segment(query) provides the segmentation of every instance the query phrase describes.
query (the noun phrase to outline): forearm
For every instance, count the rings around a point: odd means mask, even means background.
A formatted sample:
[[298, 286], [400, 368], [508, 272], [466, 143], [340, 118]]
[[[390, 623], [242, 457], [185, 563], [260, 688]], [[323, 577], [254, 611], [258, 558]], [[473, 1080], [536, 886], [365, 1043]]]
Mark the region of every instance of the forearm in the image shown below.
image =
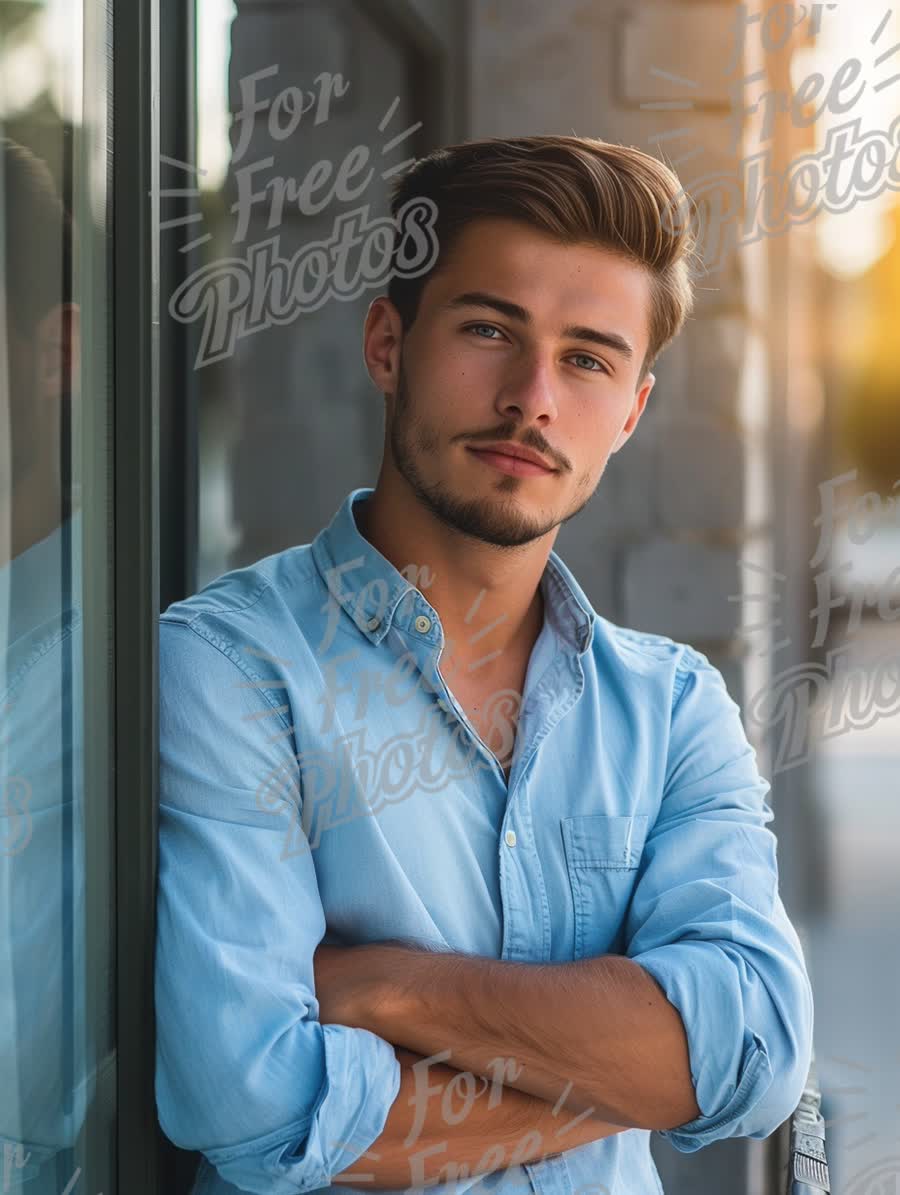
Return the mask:
[[516, 1060], [518, 1075], [509, 1081], [520, 1091], [553, 1101], [570, 1081], [569, 1105], [575, 1110], [590, 1108], [602, 1121], [657, 1130], [681, 1125], [701, 1115], [694, 1096], [686, 1034], [681, 1017], [654, 979], [633, 960], [611, 955], [559, 964], [530, 964], [445, 953], [432, 953], [375, 944], [374, 949], [379, 996], [370, 1029], [395, 1044], [428, 1056], [450, 1048], [455, 1065], [483, 1075], [498, 1054]]
[[[557, 1097], [552, 1103], [517, 1089], [503, 1080], [512, 1072], [498, 1059], [482, 1075], [462, 1072], [455, 1067], [402, 1048], [395, 1049], [401, 1065], [401, 1084], [381, 1135], [353, 1165], [331, 1179], [336, 1184], [370, 1190], [431, 1186], [540, 1159], [626, 1130], [621, 1126], [605, 1122], [585, 1112], [577, 1112]], [[447, 1056], [445, 1050], [437, 1052], [439, 1059]]]

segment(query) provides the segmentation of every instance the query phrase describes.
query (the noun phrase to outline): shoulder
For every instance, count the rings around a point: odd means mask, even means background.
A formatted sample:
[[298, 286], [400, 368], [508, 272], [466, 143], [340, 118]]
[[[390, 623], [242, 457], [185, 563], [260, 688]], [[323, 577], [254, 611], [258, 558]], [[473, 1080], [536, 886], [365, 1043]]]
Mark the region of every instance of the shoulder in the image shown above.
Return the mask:
[[266, 556], [253, 564], [224, 573], [196, 593], [169, 606], [159, 618], [159, 653], [161, 682], [182, 681], [188, 673], [195, 673], [199, 685], [201, 672], [207, 683], [237, 667], [247, 681], [262, 689], [275, 701], [275, 687], [284, 680], [285, 669], [303, 673], [314, 660], [316, 639], [322, 619], [323, 586], [307, 544]]
[[232, 627], [236, 630], [244, 630], [250, 622], [262, 625], [268, 621], [286, 617], [308, 598], [314, 588], [317, 594], [321, 582], [311, 554], [311, 545], [305, 544], [278, 551], [249, 565], [225, 572], [188, 597], [170, 604], [160, 617], [161, 626], [176, 624], [186, 625], [203, 636]]
[[689, 726], [718, 712], [730, 718], [741, 715], [739, 706], [728, 689], [724, 676], [702, 651], [690, 644], [662, 634], [639, 631], [618, 625], [598, 616], [592, 641], [591, 653], [599, 687], [604, 688], [611, 684], [617, 697], [625, 703], [639, 722], [650, 721], [659, 732], [664, 726]]
[[[0, 680], [0, 697], [5, 702], [15, 690], [20, 689], [40, 676], [36, 693], [46, 693], [45, 685], [57, 691], [62, 688], [62, 675], [59, 654], [66, 649], [75, 668], [81, 667], [81, 640], [83, 619], [79, 606], [72, 606], [28, 630], [6, 646], [3, 662], [3, 674]], [[43, 666], [52, 670], [49, 677], [40, 670]]]
[[633, 678], [655, 679], [666, 678], [672, 686], [674, 699], [678, 697], [691, 673], [703, 669], [716, 671], [705, 654], [691, 645], [662, 634], [640, 631], [617, 624], [597, 614], [592, 645], [593, 657], [608, 668], [612, 665]]

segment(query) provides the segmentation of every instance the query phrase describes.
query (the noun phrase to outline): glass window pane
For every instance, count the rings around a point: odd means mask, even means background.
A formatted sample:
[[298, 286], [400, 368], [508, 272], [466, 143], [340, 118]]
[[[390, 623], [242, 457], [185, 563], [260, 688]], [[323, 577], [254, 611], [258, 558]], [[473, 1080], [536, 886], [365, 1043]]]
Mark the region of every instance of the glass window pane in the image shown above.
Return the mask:
[[115, 1043], [113, 1033], [113, 834], [111, 771], [109, 511], [108, 506], [107, 82], [108, 32], [105, 6], [48, 0], [43, 3], [0, 3], [0, 551], [0, 1191], [114, 1193]]
[[[362, 356], [362, 328], [368, 307], [388, 279], [383, 233], [375, 225], [389, 216], [391, 177], [423, 152], [437, 131], [418, 117], [435, 97], [416, 94], [423, 52], [377, 5], [236, 4], [233, 0], [206, 0], [197, 6], [197, 161], [202, 221], [163, 232], [164, 244], [194, 253], [194, 269], [167, 310], [195, 332], [199, 454], [198, 589], [223, 572], [314, 536], [350, 488], [375, 481], [383, 439], [383, 402], [373, 390]], [[427, 11], [441, 33], [451, 15], [432, 4]], [[315, 249], [320, 244], [328, 249], [327, 279]]]

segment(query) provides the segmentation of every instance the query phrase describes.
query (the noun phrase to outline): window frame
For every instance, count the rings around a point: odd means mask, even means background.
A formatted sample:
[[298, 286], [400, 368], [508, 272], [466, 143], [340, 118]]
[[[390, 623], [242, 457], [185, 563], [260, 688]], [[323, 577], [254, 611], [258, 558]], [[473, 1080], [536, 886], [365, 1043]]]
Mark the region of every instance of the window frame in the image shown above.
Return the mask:
[[157, 863], [159, 534], [158, 526], [159, 132], [159, 0], [108, 0], [111, 21], [112, 271], [111, 299], [113, 501], [112, 505], [113, 641], [115, 868], [116, 931], [115, 994], [117, 1069], [116, 1165], [118, 1191], [145, 1195], [156, 1195], [158, 1168], [156, 1142], [154, 989], [155, 885]]

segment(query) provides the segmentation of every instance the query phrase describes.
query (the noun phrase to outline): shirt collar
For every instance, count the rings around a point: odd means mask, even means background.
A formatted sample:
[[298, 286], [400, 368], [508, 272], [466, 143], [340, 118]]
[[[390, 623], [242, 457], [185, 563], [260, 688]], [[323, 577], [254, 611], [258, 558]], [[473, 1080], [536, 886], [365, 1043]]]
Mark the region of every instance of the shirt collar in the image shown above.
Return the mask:
[[[311, 546], [313, 559], [325, 585], [357, 628], [377, 645], [395, 622], [405, 628], [417, 616], [430, 611], [434, 623], [439, 626], [439, 616], [416, 586], [366, 540], [357, 527], [353, 511], [355, 505], [368, 499], [374, 492], [373, 487], [360, 487], [351, 491], [343, 501], [328, 525], [319, 532]], [[552, 549], [540, 583], [545, 605], [545, 616], [565, 642], [580, 656], [589, 649], [597, 616], [581, 587], [560, 557]]]

